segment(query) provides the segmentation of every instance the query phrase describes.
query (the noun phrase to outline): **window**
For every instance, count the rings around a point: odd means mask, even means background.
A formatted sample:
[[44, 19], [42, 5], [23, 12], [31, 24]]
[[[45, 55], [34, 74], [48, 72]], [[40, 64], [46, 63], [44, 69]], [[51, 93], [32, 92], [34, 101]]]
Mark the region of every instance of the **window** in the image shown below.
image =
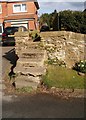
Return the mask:
[[14, 5], [13, 6], [13, 12], [26, 12], [26, 4], [16, 4]]
[[0, 3], [0, 13], [2, 13], [2, 7]]

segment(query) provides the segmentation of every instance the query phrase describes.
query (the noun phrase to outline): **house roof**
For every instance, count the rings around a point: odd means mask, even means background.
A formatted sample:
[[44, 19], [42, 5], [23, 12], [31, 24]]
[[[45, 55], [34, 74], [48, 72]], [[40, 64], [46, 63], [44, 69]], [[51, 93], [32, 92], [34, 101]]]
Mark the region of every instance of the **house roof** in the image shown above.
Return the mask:
[[23, 15], [24, 14], [20, 15], [13, 15], [7, 16], [3, 19], [8, 20], [13, 20], [26, 19], [30, 19], [34, 18], [34, 14], [27, 14]]

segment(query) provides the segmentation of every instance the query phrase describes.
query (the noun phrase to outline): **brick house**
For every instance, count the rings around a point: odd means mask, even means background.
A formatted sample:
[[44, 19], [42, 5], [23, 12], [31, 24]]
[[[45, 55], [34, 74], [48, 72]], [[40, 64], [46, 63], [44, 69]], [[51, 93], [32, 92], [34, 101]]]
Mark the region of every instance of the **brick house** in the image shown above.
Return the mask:
[[39, 25], [38, 24], [38, 14], [37, 10], [39, 9], [39, 5], [38, 2], [34, 2], [33, 0], [1, 0], [0, 3], [0, 33], [2, 33], [3, 29], [4, 28], [8, 26], [24, 26], [29, 29], [32, 30], [38, 29]]

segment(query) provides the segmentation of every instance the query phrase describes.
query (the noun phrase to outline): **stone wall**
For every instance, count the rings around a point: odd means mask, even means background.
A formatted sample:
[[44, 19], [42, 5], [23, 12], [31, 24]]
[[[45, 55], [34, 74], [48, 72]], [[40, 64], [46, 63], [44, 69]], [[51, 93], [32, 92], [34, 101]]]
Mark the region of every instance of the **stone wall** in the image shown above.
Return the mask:
[[56, 32], [45, 32], [41, 33], [41, 37], [43, 38], [44, 44], [47, 51], [48, 58], [53, 59], [57, 59], [65, 62], [68, 68], [69, 67], [71, 68], [75, 63], [76, 62], [80, 60], [83, 60], [85, 57], [85, 50], [86, 44], [85, 35], [83, 34], [76, 33], [72, 32], [60, 31]]

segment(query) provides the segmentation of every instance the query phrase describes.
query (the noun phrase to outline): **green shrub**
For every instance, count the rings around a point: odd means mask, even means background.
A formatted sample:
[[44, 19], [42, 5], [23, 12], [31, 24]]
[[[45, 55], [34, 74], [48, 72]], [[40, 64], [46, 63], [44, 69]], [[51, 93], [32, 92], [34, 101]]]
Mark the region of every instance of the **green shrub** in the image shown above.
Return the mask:
[[41, 38], [39, 32], [36, 30], [32, 31], [29, 31], [29, 36], [32, 37], [33, 41], [40, 41]]
[[74, 66], [73, 69], [79, 72], [86, 73], [86, 60], [84, 61], [80, 61], [74, 64], [76, 65]]

